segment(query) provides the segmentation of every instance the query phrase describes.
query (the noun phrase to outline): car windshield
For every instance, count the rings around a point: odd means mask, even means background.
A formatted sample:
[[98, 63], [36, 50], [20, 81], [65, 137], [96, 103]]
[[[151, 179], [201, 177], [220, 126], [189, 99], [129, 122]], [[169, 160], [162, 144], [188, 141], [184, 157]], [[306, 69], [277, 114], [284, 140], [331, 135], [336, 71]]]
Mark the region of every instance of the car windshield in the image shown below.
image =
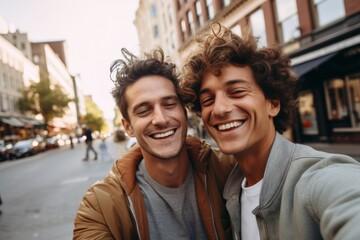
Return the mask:
[[18, 142], [13, 146], [16, 147], [20, 147], [28, 145], [32, 143], [32, 140], [26, 140]]

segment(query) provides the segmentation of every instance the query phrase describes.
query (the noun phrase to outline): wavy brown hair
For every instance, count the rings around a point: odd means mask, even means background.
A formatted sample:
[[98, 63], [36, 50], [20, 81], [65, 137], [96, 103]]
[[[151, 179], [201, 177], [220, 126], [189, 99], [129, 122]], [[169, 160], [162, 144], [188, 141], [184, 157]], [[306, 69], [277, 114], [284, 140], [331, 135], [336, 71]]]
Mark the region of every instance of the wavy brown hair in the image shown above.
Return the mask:
[[177, 95], [182, 103], [179, 84], [179, 74], [177, 71], [175, 64], [165, 61], [165, 56], [163, 50], [160, 48], [155, 49], [150, 53], [145, 53], [143, 58], [139, 58], [123, 47], [121, 50], [124, 59], [115, 60], [111, 65], [110, 70], [111, 78], [115, 85], [111, 93], [123, 117], [129, 122], [130, 121], [127, 109], [128, 105], [126, 101], [125, 94], [127, 87], [141, 78], [145, 76], [154, 75], [161, 76], [168, 79], [174, 84]]
[[201, 105], [199, 99], [200, 84], [205, 74], [210, 70], [214, 75], [219, 76], [223, 67], [230, 64], [237, 66], [249, 66], [252, 70], [255, 80], [262, 90], [266, 98], [280, 101], [281, 107], [279, 114], [274, 119], [274, 124], [277, 131], [283, 133], [291, 123], [293, 119], [293, 111], [296, 104], [295, 97], [296, 75], [292, 72], [289, 57], [282, 53], [281, 49], [277, 46], [268, 47], [259, 49], [257, 47], [257, 39], [248, 34], [242, 38], [234, 34], [228, 29], [218, 23], [212, 23], [209, 33], [196, 36], [196, 42], [200, 49], [192, 55], [184, 66], [183, 72], [182, 93], [186, 106], [200, 116], [201, 112]]

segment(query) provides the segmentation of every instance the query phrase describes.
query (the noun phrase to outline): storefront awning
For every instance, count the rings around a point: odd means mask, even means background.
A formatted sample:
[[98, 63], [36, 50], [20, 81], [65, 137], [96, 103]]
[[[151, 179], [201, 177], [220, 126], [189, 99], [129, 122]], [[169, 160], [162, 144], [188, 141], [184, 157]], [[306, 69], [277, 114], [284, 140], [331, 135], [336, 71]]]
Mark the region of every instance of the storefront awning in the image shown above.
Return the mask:
[[21, 127], [25, 125], [20, 121], [17, 119], [13, 117], [0, 117], [0, 121], [6, 124], [16, 127]]
[[306, 74], [312, 70], [316, 68], [322, 64], [326, 62], [339, 53], [337, 53], [336, 51], [336, 53], [332, 53], [319, 58], [313, 59], [309, 61], [293, 66], [292, 67], [296, 74], [300, 77]]
[[39, 121], [35, 119], [26, 117], [19, 117], [18, 119], [23, 123], [25, 127], [40, 127], [44, 125]]

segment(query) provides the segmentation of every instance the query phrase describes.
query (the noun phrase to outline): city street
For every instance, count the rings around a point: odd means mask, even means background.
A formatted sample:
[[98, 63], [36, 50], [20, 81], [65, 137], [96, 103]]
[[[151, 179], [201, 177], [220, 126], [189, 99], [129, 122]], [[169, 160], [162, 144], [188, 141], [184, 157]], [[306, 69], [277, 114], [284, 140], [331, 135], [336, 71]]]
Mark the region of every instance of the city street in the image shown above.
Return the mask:
[[57, 240], [72, 239], [73, 221], [80, 202], [87, 189], [95, 182], [102, 179], [107, 172], [109, 171], [114, 160], [124, 153], [125, 149], [125, 142], [114, 143], [111, 136], [106, 141], [112, 159], [101, 160], [100, 156], [99, 145], [101, 140], [94, 140], [94, 147], [98, 152], [98, 160], [93, 160], [92, 152], [90, 152], [90, 160], [86, 162], [81, 160], [84, 158], [86, 148], [85, 143], [76, 144], [72, 150], [69, 145], [61, 148], [47, 151], [33, 156], [10, 161], [0, 162], [0, 194], [4, 203], [0, 206], [3, 215], [0, 215], [0, 239], [15, 240], [27, 240], [31, 239], [48, 240]]

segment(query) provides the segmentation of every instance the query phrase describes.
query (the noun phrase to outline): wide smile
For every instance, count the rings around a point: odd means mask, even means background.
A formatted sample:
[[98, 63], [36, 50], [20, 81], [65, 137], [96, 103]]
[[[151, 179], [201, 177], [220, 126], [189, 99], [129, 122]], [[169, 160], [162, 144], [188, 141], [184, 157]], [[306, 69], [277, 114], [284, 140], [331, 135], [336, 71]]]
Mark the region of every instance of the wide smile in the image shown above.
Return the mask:
[[228, 131], [239, 127], [243, 125], [245, 121], [232, 121], [234, 122], [230, 122], [221, 124], [214, 125], [215, 128], [220, 131]]
[[163, 139], [171, 136], [175, 134], [176, 130], [177, 129], [172, 129], [170, 130], [165, 132], [152, 134], [149, 136], [155, 139]]

